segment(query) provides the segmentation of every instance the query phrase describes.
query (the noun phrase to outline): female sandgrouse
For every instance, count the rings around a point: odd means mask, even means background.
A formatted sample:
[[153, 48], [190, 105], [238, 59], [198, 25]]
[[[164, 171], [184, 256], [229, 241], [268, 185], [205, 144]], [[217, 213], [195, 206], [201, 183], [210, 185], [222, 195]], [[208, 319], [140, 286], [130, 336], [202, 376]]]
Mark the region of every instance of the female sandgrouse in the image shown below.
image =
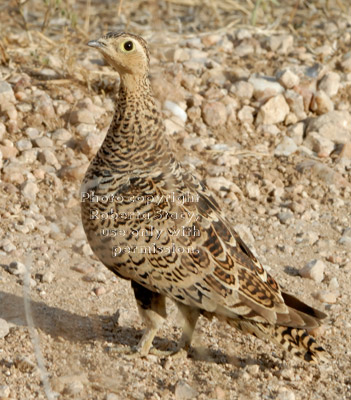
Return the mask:
[[148, 77], [149, 67], [149, 54], [146, 42], [141, 37], [129, 33], [109, 33], [97, 40], [90, 41], [87, 45], [97, 48], [111, 66], [117, 70], [120, 76], [120, 85], [115, 113], [104, 142], [89, 167], [83, 181], [81, 192], [83, 225], [91, 248], [104, 265], [120, 277], [131, 281], [139, 311], [146, 325], [146, 329], [136, 349], [144, 356], [148, 354], [157, 331], [166, 315], [165, 297], [171, 298], [178, 306], [185, 320], [183, 332], [179, 347], [189, 347], [199, 313], [210, 318], [214, 315], [243, 332], [274, 341], [290, 352], [309, 362], [314, 362], [325, 354], [324, 349], [317, 344], [306, 330], [318, 327], [325, 314], [305, 304], [293, 296], [282, 291], [277, 283], [266, 271], [234, 230], [210, 192], [203, 183], [189, 173], [177, 160], [170, 147], [161, 116], [153, 98]]

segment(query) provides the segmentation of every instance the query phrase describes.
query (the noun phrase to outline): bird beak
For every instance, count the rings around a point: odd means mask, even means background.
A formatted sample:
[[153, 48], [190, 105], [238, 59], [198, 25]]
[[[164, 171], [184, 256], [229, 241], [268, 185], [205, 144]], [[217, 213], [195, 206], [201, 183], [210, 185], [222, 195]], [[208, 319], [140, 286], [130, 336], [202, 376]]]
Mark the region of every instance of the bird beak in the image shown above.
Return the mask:
[[105, 47], [105, 44], [102, 42], [98, 40], [92, 40], [87, 43], [88, 46], [96, 48], [100, 48]]

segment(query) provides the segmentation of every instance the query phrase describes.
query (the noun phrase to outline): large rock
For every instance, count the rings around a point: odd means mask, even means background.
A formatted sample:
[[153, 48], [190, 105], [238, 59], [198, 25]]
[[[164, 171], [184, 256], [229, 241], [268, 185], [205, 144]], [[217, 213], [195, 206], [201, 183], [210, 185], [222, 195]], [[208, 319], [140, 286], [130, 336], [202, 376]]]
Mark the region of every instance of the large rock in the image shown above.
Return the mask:
[[331, 111], [327, 113], [316, 118], [310, 120], [306, 132], [308, 133], [312, 131], [318, 132], [322, 136], [331, 140], [335, 143], [341, 143], [343, 144], [351, 141], [351, 116], [349, 112], [345, 111]]

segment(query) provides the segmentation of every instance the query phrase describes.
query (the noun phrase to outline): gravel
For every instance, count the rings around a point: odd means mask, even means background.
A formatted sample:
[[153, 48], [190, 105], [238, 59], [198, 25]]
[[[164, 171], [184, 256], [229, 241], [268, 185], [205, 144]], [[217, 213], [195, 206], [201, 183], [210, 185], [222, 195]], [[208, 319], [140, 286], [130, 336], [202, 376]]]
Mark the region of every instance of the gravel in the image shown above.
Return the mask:
[[[294, 15], [294, 33], [283, 24], [270, 31], [243, 25], [212, 31], [206, 21], [190, 15], [170, 19], [167, 34], [158, 29], [149, 32], [151, 14], [129, 2], [123, 3], [121, 16], [103, 12], [97, 3], [91, 5], [95, 19], [101, 18], [101, 26], [119, 27], [133, 15], [130, 29], [143, 34], [150, 41], [152, 84], [164, 114], [166, 132], [170, 135], [177, 154], [188, 170], [205, 181], [233, 226], [271, 273], [286, 290], [329, 315], [325, 324], [314, 333], [330, 355], [329, 362], [311, 366], [283, 354], [278, 347], [240, 334], [215, 319], [211, 321], [200, 318], [193, 345], [201, 350], [191, 358], [128, 358], [125, 354], [109, 352], [105, 348], [135, 346], [143, 330], [129, 283], [118, 279], [98, 262], [90, 250], [80, 220], [79, 186], [90, 160], [102, 142], [113, 114], [117, 76], [101, 62], [95, 51], [85, 47], [86, 34], [72, 35], [66, 11], [54, 18], [42, 29], [44, 2], [36, 2], [31, 10], [25, 2], [22, 14], [2, 10], [0, 18], [6, 45], [0, 55], [0, 235], [0, 328], [2, 381], [0, 387], [0, 398], [45, 400], [37, 362], [38, 348], [33, 348], [23, 304], [23, 277], [30, 254], [30, 296], [34, 325], [52, 389], [60, 397], [104, 400], [127, 399], [264, 399], [348, 399], [350, 391], [350, 292], [349, 278], [351, 267], [351, 118], [349, 90], [351, 81], [351, 33], [349, 17], [337, 12], [327, 19], [315, 3], [310, 10], [292, 0], [290, 8], [276, 7], [273, 12]], [[180, 337], [174, 306], [168, 302], [169, 318], [155, 340], [155, 347], [170, 348]], [[86, 11], [77, 2], [78, 27], [86, 26]], [[98, 37], [101, 31], [91, 22], [89, 38]], [[28, 32], [22, 28], [21, 14], [30, 16]], [[192, 9], [200, 13], [210, 9], [204, 5]], [[221, 13], [222, 2], [215, 12]]]

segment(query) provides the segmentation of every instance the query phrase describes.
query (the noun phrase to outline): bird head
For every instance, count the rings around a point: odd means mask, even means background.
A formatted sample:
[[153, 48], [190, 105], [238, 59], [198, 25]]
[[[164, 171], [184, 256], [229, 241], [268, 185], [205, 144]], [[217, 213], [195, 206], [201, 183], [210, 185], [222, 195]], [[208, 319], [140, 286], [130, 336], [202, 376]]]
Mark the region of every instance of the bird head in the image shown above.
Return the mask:
[[125, 74], [140, 75], [144, 75], [148, 72], [149, 64], [149, 54], [145, 40], [138, 36], [133, 34], [122, 32], [110, 32], [98, 39], [87, 42], [89, 46], [96, 48], [101, 52], [107, 62], [122, 76]]

